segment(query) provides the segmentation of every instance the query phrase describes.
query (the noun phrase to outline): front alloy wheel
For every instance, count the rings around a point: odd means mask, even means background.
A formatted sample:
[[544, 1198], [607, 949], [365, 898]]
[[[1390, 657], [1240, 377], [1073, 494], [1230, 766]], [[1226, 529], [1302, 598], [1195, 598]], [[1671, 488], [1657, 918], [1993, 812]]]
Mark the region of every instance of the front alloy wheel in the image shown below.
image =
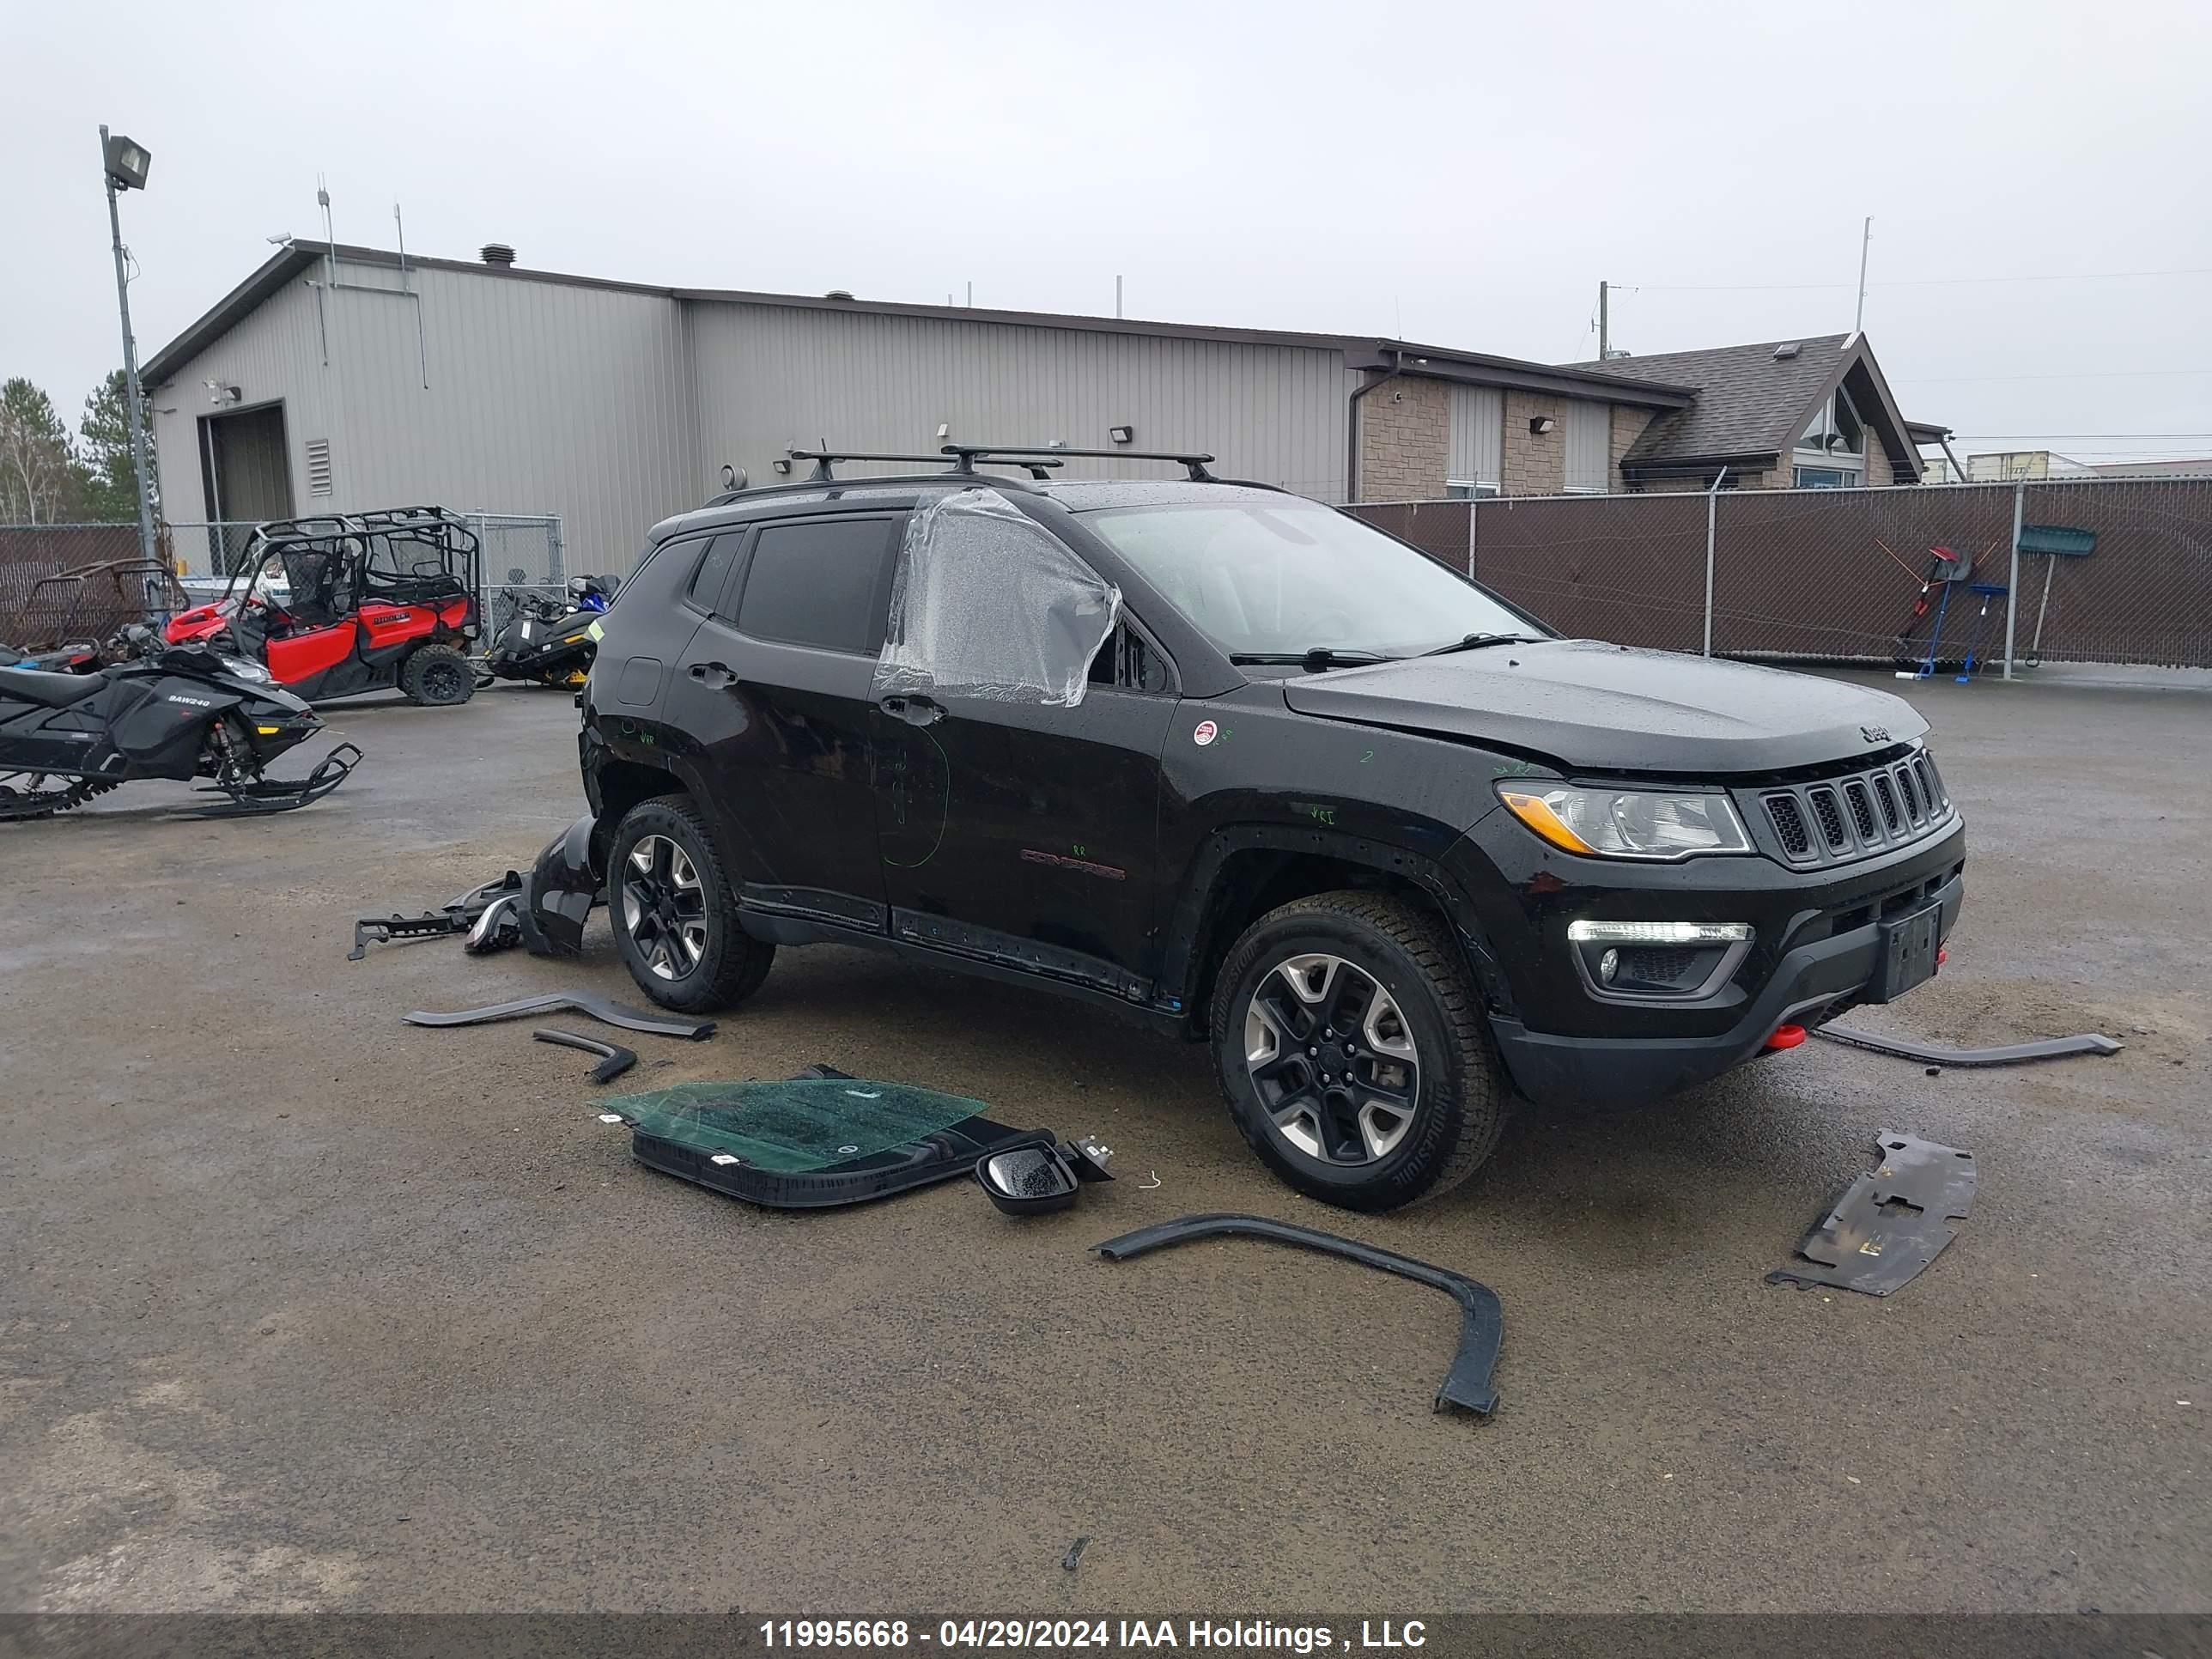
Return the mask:
[[1442, 916], [1408, 896], [1346, 890], [1291, 901], [1256, 919], [1228, 951], [1216, 975], [1208, 1030], [1222, 1090], [1238, 1127], [1261, 1159], [1291, 1188], [1325, 1202], [1373, 1213], [1450, 1189], [1481, 1164], [1497, 1143], [1504, 1109], [1502, 1073], [1465, 957]]
[[672, 981], [684, 978], [696, 969], [708, 945], [706, 894], [697, 870], [684, 849], [666, 836], [648, 834], [636, 842], [622, 871], [621, 919], [638, 957], [658, 978]]
[[1247, 1003], [1244, 1035], [1247, 1071], [1274, 1133], [1302, 1154], [1336, 1166], [1355, 1166], [1379, 1162], [1398, 1149], [1413, 1122], [1420, 1083], [1419, 1052], [1403, 1014], [1389, 992], [1363, 969], [1339, 956], [1315, 953], [1291, 957], [1274, 965]]

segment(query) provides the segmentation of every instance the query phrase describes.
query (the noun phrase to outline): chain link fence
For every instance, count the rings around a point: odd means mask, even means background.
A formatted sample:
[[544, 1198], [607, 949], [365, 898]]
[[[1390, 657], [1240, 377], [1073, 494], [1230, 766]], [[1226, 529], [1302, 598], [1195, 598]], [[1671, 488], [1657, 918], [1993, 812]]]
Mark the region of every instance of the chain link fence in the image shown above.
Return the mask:
[[[81, 580], [56, 579], [100, 563], [127, 564], [141, 559], [137, 524], [0, 526], [0, 641], [27, 650], [79, 641], [102, 641], [127, 621], [163, 618], [172, 609], [220, 599], [260, 522], [168, 520], [157, 526], [157, 556], [175, 574], [176, 583], [94, 574]], [[479, 538], [485, 637], [494, 637], [522, 600], [533, 597], [556, 599], [565, 595], [567, 574], [562, 519], [556, 515], [469, 512], [459, 514]]]
[[1738, 491], [1361, 504], [1346, 509], [1469, 574], [1566, 634], [1637, 645], [1761, 659], [1887, 664], [1933, 659], [1946, 665], [2064, 661], [2212, 667], [2212, 478], [2069, 480], [1838, 490]]
[[[106, 639], [125, 623], [166, 617], [183, 598], [161, 568], [149, 569], [143, 557], [138, 526], [135, 524], [0, 525], [0, 642], [25, 652]], [[167, 542], [157, 538], [157, 565], [167, 566]]]

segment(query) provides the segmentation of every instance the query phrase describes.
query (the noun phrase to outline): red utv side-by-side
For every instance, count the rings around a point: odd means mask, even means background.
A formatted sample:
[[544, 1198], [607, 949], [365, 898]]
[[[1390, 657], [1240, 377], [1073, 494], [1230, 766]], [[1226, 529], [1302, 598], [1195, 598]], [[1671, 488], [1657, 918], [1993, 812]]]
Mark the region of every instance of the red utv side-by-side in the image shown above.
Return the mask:
[[275, 680], [303, 700], [318, 701], [396, 687], [418, 705], [448, 706], [467, 702], [477, 679], [466, 653], [479, 633], [478, 538], [457, 515], [433, 506], [272, 521], [258, 527], [221, 600], [177, 614], [165, 629], [170, 643], [227, 643], [236, 653], [264, 663]]

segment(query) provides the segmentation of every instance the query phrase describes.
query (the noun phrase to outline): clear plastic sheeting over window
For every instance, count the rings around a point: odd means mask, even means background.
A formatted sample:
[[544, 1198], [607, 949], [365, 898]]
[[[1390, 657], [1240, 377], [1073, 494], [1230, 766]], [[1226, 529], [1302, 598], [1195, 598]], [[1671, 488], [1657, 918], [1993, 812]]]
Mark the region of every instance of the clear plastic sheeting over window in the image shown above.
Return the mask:
[[895, 579], [887, 636], [873, 679], [876, 695], [957, 696], [1073, 707], [1084, 698], [1090, 663], [1117, 624], [1121, 594], [997, 490], [979, 486], [945, 495], [912, 514]]

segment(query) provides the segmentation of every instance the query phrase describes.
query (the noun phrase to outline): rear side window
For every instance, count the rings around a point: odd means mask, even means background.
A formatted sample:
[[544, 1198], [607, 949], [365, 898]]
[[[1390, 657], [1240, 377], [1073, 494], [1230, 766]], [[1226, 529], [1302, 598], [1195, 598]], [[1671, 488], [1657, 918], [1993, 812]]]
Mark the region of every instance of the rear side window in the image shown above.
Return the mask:
[[732, 567], [743, 541], [742, 532], [726, 532], [714, 537], [694, 574], [688, 590], [690, 603], [699, 610], [711, 612], [722, 609], [722, 599]]
[[872, 654], [880, 645], [895, 520], [882, 517], [823, 519], [764, 526], [757, 533], [736, 620], [738, 629], [754, 638], [859, 654]]

